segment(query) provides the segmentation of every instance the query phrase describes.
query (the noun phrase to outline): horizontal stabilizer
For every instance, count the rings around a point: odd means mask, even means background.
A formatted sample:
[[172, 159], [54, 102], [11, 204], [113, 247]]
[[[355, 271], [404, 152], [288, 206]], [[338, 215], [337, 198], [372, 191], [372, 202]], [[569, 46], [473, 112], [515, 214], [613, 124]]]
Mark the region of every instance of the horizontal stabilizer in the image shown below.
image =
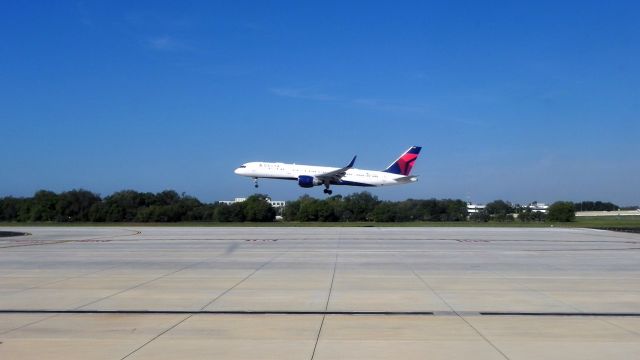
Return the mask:
[[396, 179], [394, 180], [400, 183], [409, 183], [418, 181], [417, 176], [405, 176]]

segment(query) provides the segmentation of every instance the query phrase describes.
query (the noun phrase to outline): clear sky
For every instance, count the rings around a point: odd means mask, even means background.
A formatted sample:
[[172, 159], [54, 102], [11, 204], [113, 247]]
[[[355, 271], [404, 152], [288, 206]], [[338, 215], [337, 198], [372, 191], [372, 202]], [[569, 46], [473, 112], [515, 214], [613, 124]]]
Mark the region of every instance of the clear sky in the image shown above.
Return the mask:
[[[4, 1], [0, 13], [0, 195], [29, 196], [41, 188], [59, 191], [82, 187], [104, 195], [126, 188], [149, 192], [173, 189], [211, 201], [253, 194], [252, 180], [234, 175], [232, 169], [247, 161], [274, 161], [343, 166], [357, 153], [357, 168], [382, 169], [410, 145], [424, 146], [413, 172], [421, 176], [418, 184], [370, 190], [383, 199], [450, 197], [482, 202], [499, 198], [516, 202], [567, 200], [607, 200], [623, 205], [640, 204], [640, 3], [636, 1], [439, 1], [312, 1], [208, 1], [198, 2], [128, 1], [116, 2]], [[287, 201], [305, 193], [321, 197], [321, 188], [300, 189], [295, 182], [262, 180], [259, 191]], [[334, 193], [347, 194], [363, 188], [334, 187]]]

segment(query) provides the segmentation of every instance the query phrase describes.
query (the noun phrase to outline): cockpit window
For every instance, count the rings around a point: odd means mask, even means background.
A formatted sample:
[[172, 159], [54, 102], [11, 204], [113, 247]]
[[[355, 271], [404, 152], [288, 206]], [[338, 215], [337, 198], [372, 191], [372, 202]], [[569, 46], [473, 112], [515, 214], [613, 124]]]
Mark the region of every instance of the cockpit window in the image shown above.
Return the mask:
[[242, 165], [238, 168], [246, 168], [246, 165]]

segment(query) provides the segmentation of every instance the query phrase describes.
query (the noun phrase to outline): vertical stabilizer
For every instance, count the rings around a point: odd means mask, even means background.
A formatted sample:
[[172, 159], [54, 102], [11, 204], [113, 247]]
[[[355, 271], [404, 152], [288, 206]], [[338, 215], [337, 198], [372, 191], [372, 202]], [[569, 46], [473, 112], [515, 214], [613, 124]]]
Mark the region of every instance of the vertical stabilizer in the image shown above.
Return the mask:
[[406, 176], [409, 176], [414, 164], [417, 159], [420, 152], [421, 148], [420, 146], [413, 146], [405, 152], [387, 168], [382, 171]]

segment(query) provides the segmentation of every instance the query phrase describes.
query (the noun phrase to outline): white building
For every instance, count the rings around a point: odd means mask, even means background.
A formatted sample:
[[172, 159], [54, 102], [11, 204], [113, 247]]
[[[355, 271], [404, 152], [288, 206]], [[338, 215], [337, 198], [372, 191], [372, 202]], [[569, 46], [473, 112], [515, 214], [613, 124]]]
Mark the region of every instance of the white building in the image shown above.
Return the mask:
[[[529, 209], [533, 212], [537, 212], [546, 213], [548, 212], [549, 205], [543, 203], [533, 202], [528, 205], [524, 206], [525, 209]], [[468, 214], [475, 214], [480, 213], [484, 211], [486, 207], [486, 205], [467, 203], [467, 210]]]
[[528, 209], [529, 209], [533, 212], [547, 213], [548, 211], [549, 205], [542, 203], [534, 202], [530, 204], [524, 207]]
[[486, 205], [475, 204], [471, 203], [467, 203], [467, 210], [468, 214], [474, 214], [482, 212], [486, 207]]
[[286, 202], [284, 201], [274, 201], [269, 199], [270, 204], [275, 208], [284, 208], [286, 206]]
[[236, 203], [242, 202], [246, 200], [246, 198], [235, 198], [234, 200], [228, 201], [223, 200], [221, 201], [217, 201], [220, 203], [227, 204], [225, 205], [230, 205]]
[[[267, 200], [274, 208], [279, 209], [284, 208], [286, 205], [286, 201], [274, 201], [268, 198], [267, 199]], [[229, 205], [246, 201], [246, 198], [235, 198], [235, 199], [231, 201], [227, 201], [223, 200], [224, 201], [219, 201], [217, 202], [222, 203], [228, 205]]]

